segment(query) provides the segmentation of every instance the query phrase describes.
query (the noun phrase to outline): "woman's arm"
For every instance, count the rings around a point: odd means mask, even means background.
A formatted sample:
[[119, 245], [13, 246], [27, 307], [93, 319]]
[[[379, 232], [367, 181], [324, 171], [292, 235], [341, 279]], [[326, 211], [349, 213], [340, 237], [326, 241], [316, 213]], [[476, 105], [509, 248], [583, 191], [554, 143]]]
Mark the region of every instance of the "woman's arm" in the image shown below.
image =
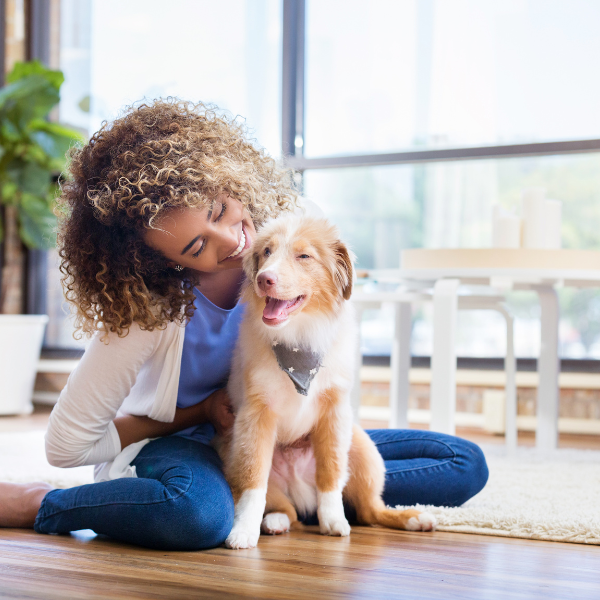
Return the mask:
[[140, 370], [160, 342], [167, 330], [143, 331], [134, 324], [125, 338], [110, 334], [108, 344], [103, 343], [98, 335], [92, 339], [78, 366], [72, 373], [51, 414], [46, 435], [46, 455], [50, 465], [62, 467], [73, 467], [110, 461], [122, 450], [118, 432], [113, 422], [119, 409], [136, 381]]
[[214, 426], [218, 433], [222, 434], [233, 425], [234, 417], [226, 390], [224, 388], [216, 391], [203, 401], [193, 406], [185, 408], [177, 408], [173, 422], [167, 423], [154, 420], [146, 416], [129, 415], [117, 418], [113, 421], [119, 436], [121, 448], [148, 438], [153, 438], [167, 436], [178, 432], [193, 426], [209, 422]]

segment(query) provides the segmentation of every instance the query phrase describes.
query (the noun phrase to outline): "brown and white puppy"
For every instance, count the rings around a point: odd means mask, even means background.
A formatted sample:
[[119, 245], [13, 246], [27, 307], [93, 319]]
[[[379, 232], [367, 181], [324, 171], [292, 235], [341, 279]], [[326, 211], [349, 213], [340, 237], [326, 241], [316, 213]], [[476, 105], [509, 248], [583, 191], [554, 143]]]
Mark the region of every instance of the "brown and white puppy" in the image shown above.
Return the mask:
[[298, 512], [305, 514], [318, 513], [321, 534], [349, 536], [350, 527], [344, 514], [343, 500], [355, 507], [359, 523], [413, 530], [432, 530], [437, 523], [432, 515], [414, 510], [397, 511], [386, 508], [381, 498], [384, 484], [384, 462], [365, 431], [354, 425], [349, 396], [354, 377], [356, 346], [358, 339], [355, 319], [350, 302], [353, 272], [351, 256], [334, 228], [324, 219], [289, 217], [274, 221], [261, 230], [244, 264], [248, 282], [242, 297], [247, 306], [234, 356], [228, 391], [237, 414], [231, 438], [224, 440], [220, 449], [235, 502], [234, 526], [225, 543], [229, 548], [250, 548], [256, 545], [261, 531], [273, 534], [288, 531]]

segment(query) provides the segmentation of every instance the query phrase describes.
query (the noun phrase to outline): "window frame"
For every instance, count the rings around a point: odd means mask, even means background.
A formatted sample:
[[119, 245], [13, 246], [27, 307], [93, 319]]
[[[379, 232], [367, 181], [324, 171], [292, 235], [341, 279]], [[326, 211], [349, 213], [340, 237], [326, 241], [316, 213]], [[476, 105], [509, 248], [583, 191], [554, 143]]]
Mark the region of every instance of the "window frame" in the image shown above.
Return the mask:
[[[600, 139], [588, 139], [502, 145], [493, 145], [425, 150], [410, 150], [401, 152], [362, 154], [306, 158], [303, 153], [305, 124], [305, 97], [306, 0], [283, 0], [283, 12], [282, 143], [282, 157], [287, 165], [299, 173], [302, 181], [305, 172], [311, 170], [412, 164], [484, 159], [495, 159], [540, 156], [551, 156], [595, 152], [600, 151]], [[562, 370], [600, 373], [600, 359], [561, 359]], [[503, 359], [470, 357], [460, 357], [459, 363], [474, 368], [497, 370], [503, 368]], [[389, 364], [389, 357], [365, 357], [365, 364]], [[518, 359], [518, 370], [532, 370], [534, 363], [529, 359]], [[412, 356], [412, 366], [428, 365], [429, 358]]]
[[[431, 150], [411, 150], [402, 152], [363, 154], [306, 158], [303, 152], [305, 133], [305, 59], [306, 37], [306, 0], [281, 0], [283, 5], [282, 50], [282, 81], [281, 98], [282, 102], [281, 153], [286, 165], [297, 171], [302, 176], [307, 170], [429, 163], [451, 161], [561, 155], [594, 152], [600, 152], [600, 139], [587, 139], [518, 144], [450, 148]], [[28, 59], [38, 58], [45, 64], [49, 64], [51, 47], [50, 34], [50, 9], [48, 0], [26, 0], [28, 43]], [[46, 251], [28, 250], [26, 289], [27, 313], [32, 314], [46, 313], [47, 255]], [[575, 363], [580, 364], [582, 372], [600, 372], [600, 360], [561, 360], [573, 370]], [[480, 359], [474, 357], [466, 359], [473, 366], [480, 360], [482, 366], [487, 363], [489, 368], [500, 368], [500, 363], [486, 358]], [[72, 355], [75, 350], [67, 348], [52, 348], [44, 344], [43, 353]], [[427, 357], [413, 357], [413, 362], [420, 363]], [[3, 31], [0, 30], [0, 40], [4, 41]], [[0, 7], [4, 5], [4, 0], [0, 0]], [[385, 363], [385, 357], [379, 357]]]

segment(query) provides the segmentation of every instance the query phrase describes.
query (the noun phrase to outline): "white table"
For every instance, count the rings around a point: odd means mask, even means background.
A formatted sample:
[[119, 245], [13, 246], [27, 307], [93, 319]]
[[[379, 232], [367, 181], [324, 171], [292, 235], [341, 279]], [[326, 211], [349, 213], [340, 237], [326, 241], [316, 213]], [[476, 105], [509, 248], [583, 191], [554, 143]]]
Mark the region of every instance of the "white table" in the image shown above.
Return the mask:
[[373, 276], [382, 279], [396, 277], [400, 280], [432, 284], [434, 292], [434, 334], [432, 359], [431, 430], [453, 434], [456, 399], [456, 364], [455, 337], [458, 305], [457, 294], [459, 285], [487, 285], [498, 291], [521, 290], [534, 290], [538, 295], [541, 308], [541, 343], [538, 363], [539, 383], [537, 401], [537, 422], [536, 445], [539, 450], [546, 451], [556, 448], [558, 443], [559, 377], [558, 335], [559, 307], [556, 288], [564, 286], [583, 287], [600, 287], [600, 252], [572, 250], [488, 249], [473, 249], [408, 250], [403, 252], [401, 269], [394, 272], [373, 272]]
[[[390, 409], [390, 428], [408, 428], [410, 349], [412, 323], [412, 312], [414, 305], [435, 300], [431, 291], [411, 290], [400, 287], [391, 292], [354, 290], [351, 299], [354, 305], [359, 328], [364, 310], [371, 308], [379, 309], [383, 304], [391, 304], [394, 308], [394, 329], [391, 353]], [[506, 378], [505, 386], [506, 444], [510, 452], [517, 448], [516, 408], [516, 363], [513, 350], [513, 317], [506, 307], [504, 296], [487, 294], [481, 295], [470, 293], [458, 297], [457, 308], [469, 310], [492, 310], [501, 313], [506, 322], [507, 332], [507, 352], [504, 359]], [[356, 422], [359, 423], [359, 414], [361, 394], [361, 383], [359, 370], [357, 370], [351, 400]], [[436, 360], [438, 364], [451, 365], [457, 361], [453, 348], [450, 357], [441, 356], [439, 345]], [[362, 358], [360, 346], [357, 346], [357, 364], [361, 364]], [[451, 425], [454, 420], [452, 413], [447, 416]], [[448, 412], [448, 404], [441, 407]], [[431, 386], [441, 389], [439, 385], [435, 385]]]

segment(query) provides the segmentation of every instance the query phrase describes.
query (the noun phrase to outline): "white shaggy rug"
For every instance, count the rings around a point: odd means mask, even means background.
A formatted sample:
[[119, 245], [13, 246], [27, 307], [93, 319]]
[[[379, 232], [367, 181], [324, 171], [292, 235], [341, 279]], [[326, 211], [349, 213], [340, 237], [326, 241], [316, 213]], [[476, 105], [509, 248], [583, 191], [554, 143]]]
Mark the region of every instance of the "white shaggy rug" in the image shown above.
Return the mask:
[[28, 432], [0, 433], [0, 481], [6, 481], [20, 483], [34, 481], [44, 481], [56, 487], [65, 488], [93, 482], [93, 467], [89, 466], [66, 469], [55, 467], [48, 464], [45, 455], [43, 431], [30, 431]]
[[510, 537], [600, 545], [600, 452], [568, 449], [557, 450], [543, 458], [532, 448], [519, 448], [513, 457], [507, 456], [503, 446], [483, 446], [491, 473], [486, 487], [478, 494], [462, 506], [455, 508], [445, 508], [430, 506], [417, 506], [435, 514], [439, 523], [438, 530]]
[[[503, 446], [484, 447], [490, 471], [490, 477], [485, 489], [460, 508], [421, 507], [435, 514], [439, 522], [438, 530], [480, 534], [600, 545], [600, 451], [558, 450], [543, 460], [533, 449], [520, 448], [514, 457], [505, 456]], [[93, 482], [92, 466], [67, 469], [52, 467], [45, 461], [43, 431], [19, 433], [0, 433], [0, 480], [18, 482], [45, 481], [57, 487], [67, 487]]]

